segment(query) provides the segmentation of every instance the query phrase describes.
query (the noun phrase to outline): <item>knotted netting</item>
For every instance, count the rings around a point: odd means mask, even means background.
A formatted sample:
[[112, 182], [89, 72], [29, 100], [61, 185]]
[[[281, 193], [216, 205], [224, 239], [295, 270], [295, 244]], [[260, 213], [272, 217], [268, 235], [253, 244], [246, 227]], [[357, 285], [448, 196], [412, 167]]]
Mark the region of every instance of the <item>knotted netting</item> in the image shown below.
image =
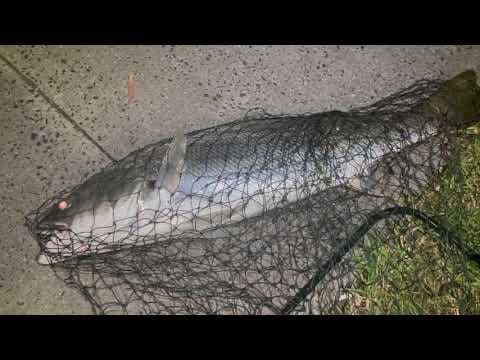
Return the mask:
[[[376, 304], [375, 312], [428, 312], [432, 301], [436, 299], [454, 312], [475, 312], [480, 306], [480, 296], [474, 285], [478, 280], [472, 260], [477, 260], [475, 246], [465, 241], [461, 232], [446, 225], [444, 219], [433, 214], [435, 194], [445, 194], [445, 186], [452, 190], [438, 202], [449, 207], [460, 206], [462, 192], [455, 190], [465, 129], [480, 119], [480, 93], [474, 72], [468, 71], [448, 81], [423, 80], [372, 105], [345, 112], [335, 111], [291, 116], [263, 114], [185, 134], [179, 130], [174, 137], [147, 146], [106, 167], [79, 185], [58, 194], [27, 216], [27, 222], [40, 247], [39, 263], [50, 265], [58, 276], [81, 291], [99, 314], [244, 314], [357, 313], [368, 312], [369, 304]], [[416, 309], [405, 309], [400, 299], [422, 292], [426, 295]]]

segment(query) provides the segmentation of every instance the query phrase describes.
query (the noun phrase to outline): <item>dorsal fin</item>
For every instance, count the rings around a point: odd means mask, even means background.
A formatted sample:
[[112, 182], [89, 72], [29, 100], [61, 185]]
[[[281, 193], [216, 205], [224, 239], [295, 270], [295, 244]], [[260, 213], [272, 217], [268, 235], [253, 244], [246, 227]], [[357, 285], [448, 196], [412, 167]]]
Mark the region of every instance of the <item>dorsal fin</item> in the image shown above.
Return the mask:
[[174, 137], [164, 157], [157, 177], [155, 180], [155, 188], [163, 188], [171, 193], [175, 192], [180, 182], [182, 172], [184, 169], [186, 150], [186, 137], [182, 130], [178, 128]]

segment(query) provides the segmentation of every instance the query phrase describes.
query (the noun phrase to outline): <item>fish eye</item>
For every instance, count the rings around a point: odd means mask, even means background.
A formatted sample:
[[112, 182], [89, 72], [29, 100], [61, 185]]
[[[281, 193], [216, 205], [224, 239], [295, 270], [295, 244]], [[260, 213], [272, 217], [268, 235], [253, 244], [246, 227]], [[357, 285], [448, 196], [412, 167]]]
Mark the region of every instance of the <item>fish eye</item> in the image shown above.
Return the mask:
[[69, 202], [66, 200], [61, 200], [57, 205], [60, 210], [64, 210], [70, 207], [71, 206], [70, 202]]

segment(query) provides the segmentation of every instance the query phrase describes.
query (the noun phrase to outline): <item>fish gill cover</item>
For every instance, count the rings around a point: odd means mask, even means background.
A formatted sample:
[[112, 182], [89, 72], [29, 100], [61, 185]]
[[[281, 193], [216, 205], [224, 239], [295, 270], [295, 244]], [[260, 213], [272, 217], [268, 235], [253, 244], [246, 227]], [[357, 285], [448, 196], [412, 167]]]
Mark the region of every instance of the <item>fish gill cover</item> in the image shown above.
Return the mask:
[[[345, 112], [335, 111], [314, 114], [249, 116], [237, 121], [185, 134], [179, 132], [173, 137], [145, 147], [108, 166], [81, 184], [60, 193], [27, 216], [27, 223], [40, 247], [39, 263], [48, 264], [68, 284], [79, 289], [90, 302], [96, 314], [249, 314], [350, 313], [361, 308], [369, 288], [369, 271], [382, 271], [394, 277], [411, 276], [412, 281], [395, 290], [399, 295], [417, 291], [429, 271], [434, 272], [442, 286], [453, 283], [455, 303], [476, 302], [466, 284], [476, 280], [469, 265], [476, 255], [461, 238], [438, 219], [429, 215], [424, 199], [431, 189], [438, 189], [442, 176], [458, 163], [462, 131], [476, 121], [480, 112], [480, 94], [474, 71], [467, 71], [448, 81], [423, 80], [372, 105]], [[376, 269], [368, 268], [368, 259], [375, 256]], [[417, 257], [422, 257], [423, 267], [414, 266]]]

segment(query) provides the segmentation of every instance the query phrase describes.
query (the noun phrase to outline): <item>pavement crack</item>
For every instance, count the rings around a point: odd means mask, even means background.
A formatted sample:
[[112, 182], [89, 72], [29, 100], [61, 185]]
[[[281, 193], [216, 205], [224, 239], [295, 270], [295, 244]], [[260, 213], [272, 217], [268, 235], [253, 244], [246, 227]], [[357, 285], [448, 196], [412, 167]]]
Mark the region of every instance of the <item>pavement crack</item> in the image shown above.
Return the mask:
[[94, 139], [66, 112], [51, 98], [31, 79], [28, 77], [9, 60], [4, 55], [0, 53], [0, 59], [12, 70], [34, 91], [37, 93], [51, 106], [66, 120], [79, 132], [110, 160], [113, 162], [117, 162], [117, 160], [107, 151]]

